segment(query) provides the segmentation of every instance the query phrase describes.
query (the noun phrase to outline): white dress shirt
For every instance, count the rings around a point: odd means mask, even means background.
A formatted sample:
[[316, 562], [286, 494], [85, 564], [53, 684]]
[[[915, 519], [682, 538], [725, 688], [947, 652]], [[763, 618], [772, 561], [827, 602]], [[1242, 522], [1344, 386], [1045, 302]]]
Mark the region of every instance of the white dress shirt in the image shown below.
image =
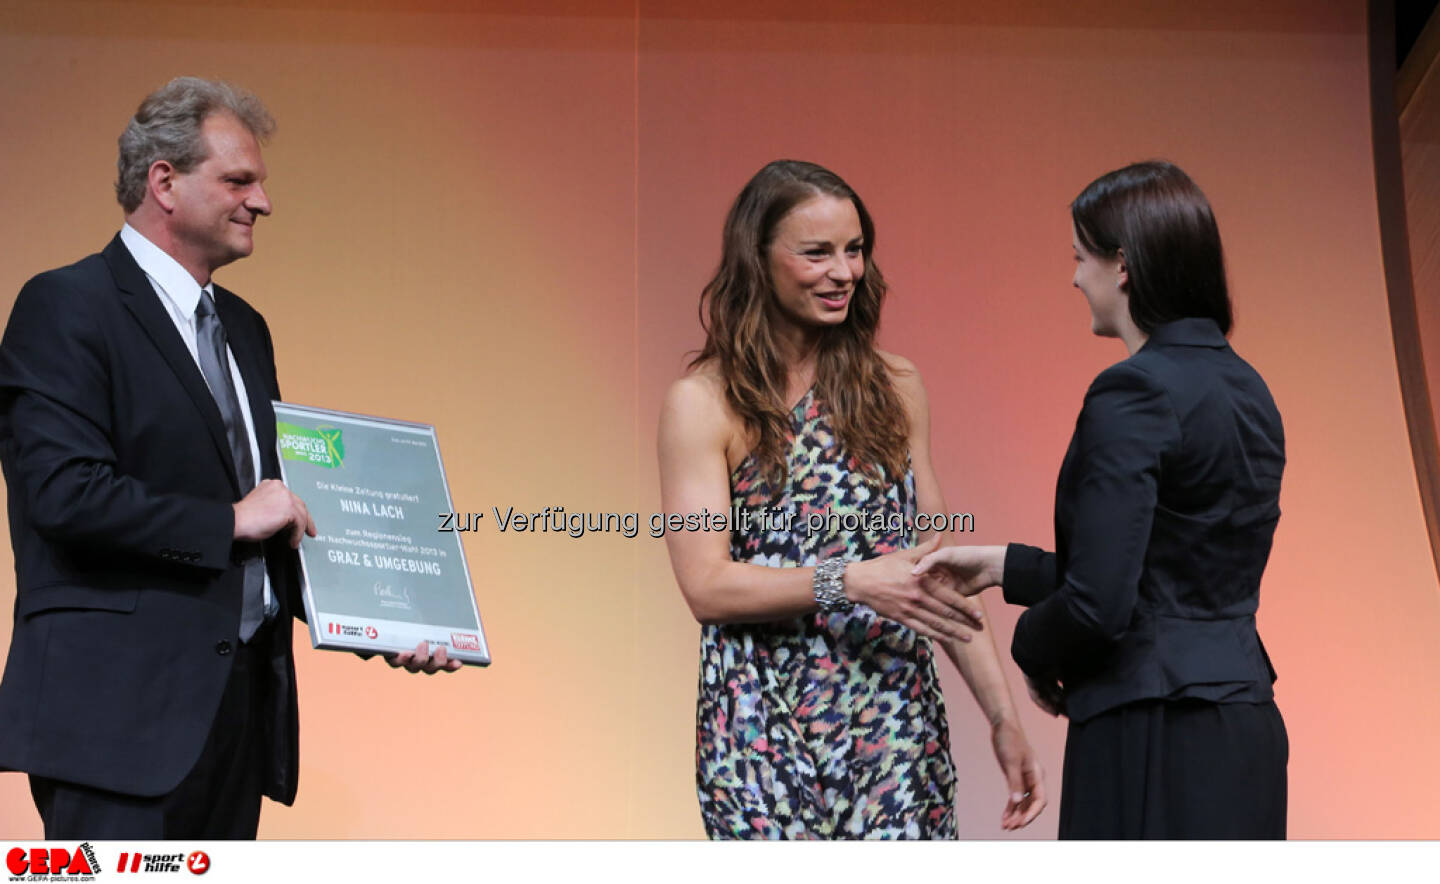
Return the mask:
[[[202, 291], [214, 297], [212, 284], [201, 286], [183, 266], [127, 223], [120, 232], [121, 240], [146, 276], [199, 369], [198, 340], [196, 312]], [[240, 407], [257, 483], [261, 480], [261, 459], [245, 385], [228, 342], [226, 348], [230, 372]], [[275, 606], [267, 570], [264, 585], [264, 600], [268, 612]]]

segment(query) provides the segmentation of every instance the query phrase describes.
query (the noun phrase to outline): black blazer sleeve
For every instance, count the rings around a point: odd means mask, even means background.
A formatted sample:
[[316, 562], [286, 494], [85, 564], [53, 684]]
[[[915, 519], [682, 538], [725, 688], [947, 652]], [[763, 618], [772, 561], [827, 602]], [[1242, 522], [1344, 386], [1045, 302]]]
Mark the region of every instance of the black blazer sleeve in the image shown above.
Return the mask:
[[113, 414], [109, 346], [94, 305], [51, 273], [28, 282], [19, 294], [0, 348], [0, 420], [5, 420], [13, 474], [6, 476], [11, 495], [22, 495], [24, 511], [39, 534], [50, 540], [174, 561], [174, 546], [192, 551], [190, 564], [222, 571], [230, 565], [234, 518], [230, 503], [175, 493], [158, 493], [137, 478], [118, 473], [111, 441], [119, 415]]
[[1007, 603], [1026, 606], [1033, 606], [1057, 590], [1057, 558], [1055, 554], [1026, 544], [1012, 543], [1007, 546], [1003, 569], [1003, 594]]
[[1067, 558], [1063, 582], [1044, 594], [1044, 580], [1055, 581], [1055, 558], [1039, 551], [1007, 550], [1007, 598], [1011, 597], [1009, 566], [1012, 561], [1022, 566], [1016, 573], [1015, 597], [1037, 599], [1018, 620], [1011, 649], [1015, 660], [1026, 674], [1046, 678], [1105, 649], [1123, 635], [1131, 623], [1157, 502], [1157, 489], [1165, 456], [1179, 447], [1180, 425], [1163, 388], [1141, 368], [1123, 362], [1103, 372], [1090, 387], [1078, 422], [1069, 467], [1071, 478], [1060, 505], [1068, 508]]

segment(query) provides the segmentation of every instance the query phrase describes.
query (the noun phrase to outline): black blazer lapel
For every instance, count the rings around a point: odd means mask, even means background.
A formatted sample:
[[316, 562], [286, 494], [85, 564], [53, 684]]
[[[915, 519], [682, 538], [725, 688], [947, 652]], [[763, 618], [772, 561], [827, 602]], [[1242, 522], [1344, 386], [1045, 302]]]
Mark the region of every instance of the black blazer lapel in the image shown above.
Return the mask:
[[279, 477], [276, 449], [276, 429], [271, 397], [270, 372], [263, 369], [259, 355], [263, 343], [254, 335], [253, 321], [241, 311], [238, 296], [216, 285], [216, 311], [225, 328], [231, 350], [244, 383], [261, 459], [258, 479]]
[[[257, 321], [243, 306], [238, 296], [217, 285], [215, 299], [217, 313], [226, 330], [230, 348], [244, 383], [260, 456], [259, 479], [280, 478], [276, 434], [276, 420], [271, 402], [275, 389], [273, 364], [267, 365], [267, 349], [258, 334]], [[305, 621], [306, 615], [300, 588], [298, 555], [276, 537], [265, 543], [265, 555], [271, 578], [271, 586], [281, 604], [282, 621], [293, 615]], [[288, 795], [294, 797], [294, 772], [292, 768]]]
[[239, 486], [222, 419], [214, 400], [200, 370], [144, 273], [117, 234], [102, 252], [102, 256], [109, 266], [124, 303], [161, 354], [199, 411], [238, 497]]

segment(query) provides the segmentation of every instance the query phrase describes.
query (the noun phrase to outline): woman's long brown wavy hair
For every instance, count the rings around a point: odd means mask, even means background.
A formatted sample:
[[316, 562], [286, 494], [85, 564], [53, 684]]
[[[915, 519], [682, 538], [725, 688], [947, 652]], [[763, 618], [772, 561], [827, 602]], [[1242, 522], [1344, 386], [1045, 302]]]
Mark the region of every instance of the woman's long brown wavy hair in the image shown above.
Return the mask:
[[813, 163], [779, 159], [762, 168], [743, 188], [726, 217], [720, 267], [701, 294], [700, 318], [707, 335], [705, 345], [689, 365], [714, 364], [723, 379], [728, 404], [757, 440], [752, 455], [763, 473], [775, 476], [784, 472], [788, 416], [786, 408], [787, 368], [771, 326], [777, 309], [769, 272], [769, 251], [778, 223], [796, 206], [820, 194], [851, 201], [857, 211], [862, 229], [864, 272], [856, 283], [845, 322], [822, 331], [817, 354], [815, 394], [825, 403], [839, 441], [858, 469], [876, 478], [878, 465], [892, 477], [902, 477], [908, 467], [908, 420], [887, 366], [874, 345], [887, 284], [873, 258], [875, 235], [872, 219], [860, 198], [839, 176]]

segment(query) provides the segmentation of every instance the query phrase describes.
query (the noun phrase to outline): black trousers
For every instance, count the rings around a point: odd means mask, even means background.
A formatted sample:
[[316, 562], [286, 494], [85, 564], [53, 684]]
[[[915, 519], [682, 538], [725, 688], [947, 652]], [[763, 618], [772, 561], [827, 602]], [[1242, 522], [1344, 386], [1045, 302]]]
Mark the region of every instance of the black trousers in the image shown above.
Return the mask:
[[1063, 839], [1282, 839], [1286, 837], [1288, 736], [1275, 703], [1218, 703], [1196, 700], [1152, 700], [1130, 703], [1068, 727], [1060, 803], [1059, 837]]
[[30, 776], [31, 792], [44, 824], [46, 840], [74, 841], [88, 839], [133, 840], [194, 839], [255, 839], [258, 827], [262, 790], [264, 693], [269, 630], [263, 627], [250, 643], [237, 646], [231, 675], [209, 734], [196, 765], [174, 790], [160, 797], [131, 796], [38, 776]]

